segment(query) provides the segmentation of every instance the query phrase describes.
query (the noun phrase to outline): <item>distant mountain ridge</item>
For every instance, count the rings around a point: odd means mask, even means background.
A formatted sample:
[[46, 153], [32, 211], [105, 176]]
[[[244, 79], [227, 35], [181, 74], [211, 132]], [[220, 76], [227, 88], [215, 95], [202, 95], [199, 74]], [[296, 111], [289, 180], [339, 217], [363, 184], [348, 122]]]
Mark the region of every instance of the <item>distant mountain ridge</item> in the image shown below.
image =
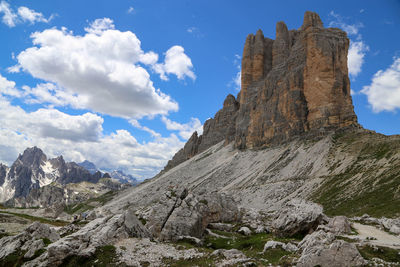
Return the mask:
[[36, 147], [27, 148], [23, 153], [19, 155], [15, 162], [9, 167], [0, 163], [0, 202], [4, 202], [12, 198], [26, 197], [32, 189], [37, 189], [48, 185], [54, 182], [56, 182], [62, 185], [73, 183], [78, 183], [84, 181], [96, 183], [103, 177], [100, 173], [92, 173], [83, 167], [74, 162], [66, 162], [62, 156], [50, 159], [48, 159], [41, 149], [35, 146]]
[[[138, 180], [131, 175], [130, 174], [126, 174], [121, 170], [112, 170], [114, 171], [107, 173], [109, 174], [111, 178], [115, 179], [122, 183], [128, 183], [134, 185], [139, 184]], [[103, 175], [106, 173], [97, 168], [97, 166], [93, 163], [87, 160], [82, 161], [84, 162], [78, 163], [79, 166], [83, 167], [89, 171], [90, 173], [94, 174], [97, 172], [103, 173]]]

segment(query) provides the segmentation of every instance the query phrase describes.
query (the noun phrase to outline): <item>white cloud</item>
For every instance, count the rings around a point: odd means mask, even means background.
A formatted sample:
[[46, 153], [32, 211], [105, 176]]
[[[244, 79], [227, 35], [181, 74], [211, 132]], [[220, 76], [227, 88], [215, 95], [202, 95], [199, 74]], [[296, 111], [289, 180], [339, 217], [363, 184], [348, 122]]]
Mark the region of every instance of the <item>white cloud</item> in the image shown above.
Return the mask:
[[354, 37], [350, 39], [350, 45], [348, 53], [348, 68], [350, 76], [354, 79], [362, 70], [362, 66], [364, 62], [364, 58], [368, 50], [369, 52], [369, 47], [362, 39], [362, 35], [358, 32], [365, 26], [359, 22], [354, 24], [350, 24], [346, 23], [344, 18], [340, 15], [331, 10], [329, 15], [334, 19], [329, 23], [329, 27], [338, 27], [346, 31], [348, 35]]
[[7, 2], [3, 1], [1, 2], [0, 3], [0, 13], [3, 13], [3, 15], [2, 19], [3, 23], [10, 27], [15, 27], [18, 20], [18, 16], [14, 13]]
[[191, 60], [184, 52], [184, 47], [176, 45], [170, 48], [165, 54], [165, 58], [164, 63], [155, 64], [153, 67], [156, 72], [160, 74], [161, 79], [168, 80], [168, 77], [165, 75], [172, 74], [176, 75], [180, 79], [184, 79], [186, 76], [194, 80], [196, 79], [196, 76], [192, 70], [193, 66]]
[[18, 7], [17, 12], [17, 13], [14, 12], [10, 6], [6, 1], [1, 1], [0, 4], [0, 14], [3, 13], [3, 15], [2, 19], [3, 23], [10, 27], [14, 27], [19, 23], [25, 22], [29, 22], [33, 24], [37, 22], [41, 22], [48, 23], [54, 16], [55, 15], [51, 15], [49, 18], [45, 18], [43, 14], [39, 12], [37, 12], [24, 6]]
[[133, 119], [129, 120], [129, 123], [136, 128], [140, 129], [149, 133], [154, 137], [161, 137], [161, 134], [160, 134], [149, 128], [140, 124], [137, 120]]
[[[146, 53], [141, 49], [141, 42], [131, 31], [123, 32], [116, 30], [111, 19], [103, 18], [94, 21], [85, 31], [89, 32], [82, 36], [77, 36], [63, 28], [59, 30], [55, 28], [33, 33], [31, 37], [35, 46], [31, 47], [20, 53], [17, 57], [19, 65], [13, 69], [15, 71], [19, 67], [33, 76], [54, 85], [51, 89], [41, 88], [30, 91], [37, 102], [48, 102], [55, 105], [70, 105], [75, 108], [88, 109], [105, 114], [127, 118], [138, 118], [159, 114], [166, 115], [169, 111], [178, 111], [178, 104], [167, 95], [156, 89], [150, 79], [150, 74], [139, 64], [150, 65], [156, 64], [159, 55], [151, 51]], [[194, 74], [183, 67], [187, 61], [191, 64], [190, 58], [183, 54], [183, 47], [177, 55], [182, 59], [170, 62], [171, 56], [168, 52], [165, 67], [167, 73], [176, 73], [181, 79], [184, 74], [193, 76]]]
[[394, 111], [400, 108], [400, 57], [394, 59], [394, 61], [390, 67], [385, 70], [380, 70], [373, 76], [371, 84], [367, 86], [364, 86], [361, 92], [367, 96], [369, 104], [371, 105], [374, 112], [389, 111]]
[[135, 10], [132, 6], [130, 6], [127, 11], [128, 14], [132, 14]]
[[346, 23], [344, 18], [340, 15], [336, 13], [333, 11], [331, 11], [329, 15], [335, 19], [331, 21], [330, 20], [329, 27], [338, 27], [342, 29], [348, 33], [350, 35], [357, 35], [359, 34], [359, 30], [365, 26], [363, 24], [359, 22], [354, 24], [350, 24]]
[[0, 94], [15, 97], [19, 97], [21, 96], [21, 92], [16, 88], [16, 85], [14, 81], [10, 81], [8, 80], [0, 74]]
[[55, 109], [39, 109], [33, 112], [27, 113], [20, 107], [11, 105], [5, 98], [0, 97], [0, 116], [2, 119], [2, 128], [17, 132], [26, 134], [27, 139], [38, 138], [48, 138], [68, 140], [76, 142], [83, 141], [96, 141], [98, 138], [102, 130], [103, 119], [97, 115], [90, 113], [74, 116], [63, 113]]
[[85, 27], [85, 31], [89, 33], [100, 35], [105, 31], [109, 30], [113, 30], [115, 29], [115, 25], [113, 24], [113, 20], [112, 20], [109, 18], [104, 18], [100, 19], [97, 19], [93, 22], [91, 23], [89, 27]]
[[241, 56], [237, 54], [235, 54], [233, 62], [233, 65], [237, 68], [237, 72], [236, 74], [228, 84], [229, 87], [233, 86], [236, 91], [240, 91], [241, 89]]
[[364, 62], [364, 58], [366, 53], [369, 49], [370, 48], [361, 41], [352, 42], [351, 40], [350, 47], [348, 53], [348, 66], [349, 74], [353, 77], [355, 77], [361, 72], [362, 66]]
[[76, 108], [83, 108], [85, 103], [89, 102], [86, 97], [77, 95], [62, 88], [57, 87], [54, 83], [41, 83], [36, 85], [33, 89], [27, 86], [23, 86], [25, 99], [25, 103], [34, 104], [49, 103], [55, 106], [65, 106], [70, 105]]
[[203, 130], [202, 125], [199, 119], [197, 118], [191, 118], [191, 119], [188, 123], [184, 124], [179, 123], [171, 120], [165, 117], [162, 117], [162, 120], [166, 126], [167, 129], [170, 130], [178, 131], [180, 136], [185, 140], [189, 139], [195, 130], [196, 131], [197, 131], [199, 135], [202, 134]]
[[235, 86], [235, 89], [238, 91], [242, 90], [241, 89], [241, 68], [237, 73], [235, 77], [234, 78], [233, 82]]
[[32, 112], [27, 112], [20, 107], [12, 105], [6, 98], [0, 96], [0, 115], [1, 119], [0, 136], [0, 161], [10, 165], [17, 158], [18, 154], [27, 148], [35, 145], [41, 148], [51, 158], [62, 154], [66, 160], [80, 162], [87, 159], [93, 162], [101, 169], [121, 169], [137, 177], [146, 178], [153, 176], [164, 167], [169, 159], [183, 146], [183, 142], [173, 133], [168, 137], [155, 136], [152, 141], [141, 144], [126, 130], [120, 129], [106, 135], [102, 129], [103, 118], [93, 113], [87, 113], [80, 115], [69, 115], [54, 109], [47, 109], [43, 108]]
[[45, 18], [42, 13], [37, 12], [33, 10], [23, 6], [22, 6], [18, 8], [18, 14], [23, 21], [28, 21], [32, 24], [34, 24], [36, 22], [42, 22], [47, 23], [51, 20], [53, 16], [52, 16], [48, 19]]

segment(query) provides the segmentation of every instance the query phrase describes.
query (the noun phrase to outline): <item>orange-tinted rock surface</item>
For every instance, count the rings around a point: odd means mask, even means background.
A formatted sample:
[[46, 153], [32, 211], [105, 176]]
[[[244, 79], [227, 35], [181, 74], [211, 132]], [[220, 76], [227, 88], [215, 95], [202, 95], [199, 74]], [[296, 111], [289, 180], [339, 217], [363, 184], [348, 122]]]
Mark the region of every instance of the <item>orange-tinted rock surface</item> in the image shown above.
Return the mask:
[[241, 89], [237, 99], [230, 95], [225, 101], [224, 106], [213, 118], [205, 122], [203, 135], [199, 136], [195, 133], [182, 150], [175, 155], [173, 160], [169, 162], [167, 169], [176, 165], [215, 144], [223, 140], [227, 143], [234, 141], [236, 147], [241, 149], [262, 147], [281, 143], [297, 137], [306, 136], [320, 136], [337, 129], [352, 126], [358, 127], [357, 118], [354, 112], [350, 90], [350, 82], [348, 77], [347, 58], [349, 42], [345, 32], [336, 28], [325, 28], [318, 14], [311, 12], [305, 12], [303, 24], [299, 30], [288, 30], [284, 22], [277, 22], [275, 40], [265, 38], [261, 30], [257, 31], [256, 35], [251, 34], [247, 36], [242, 57], [242, 80]]

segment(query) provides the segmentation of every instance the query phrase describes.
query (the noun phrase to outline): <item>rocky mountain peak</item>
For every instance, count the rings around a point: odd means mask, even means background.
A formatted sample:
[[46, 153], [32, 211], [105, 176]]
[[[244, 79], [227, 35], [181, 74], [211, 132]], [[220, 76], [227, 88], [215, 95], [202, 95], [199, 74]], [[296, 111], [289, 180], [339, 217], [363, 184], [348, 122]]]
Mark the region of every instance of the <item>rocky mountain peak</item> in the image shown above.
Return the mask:
[[22, 155], [20, 154], [18, 158], [18, 161], [22, 163], [23, 165], [28, 166], [34, 168], [39, 168], [42, 163], [48, 160], [46, 156], [41, 149], [35, 146], [34, 147], [28, 148], [24, 151]]
[[287, 142], [295, 138], [313, 138], [323, 136], [340, 128], [359, 127], [354, 110], [350, 93], [350, 81], [348, 76], [347, 57], [349, 45], [349, 40], [345, 32], [336, 28], [324, 28], [318, 13], [307, 11], [304, 15], [303, 25], [297, 30], [289, 30], [284, 22], [277, 22], [275, 40], [265, 37], [260, 29], [255, 34], [249, 34], [246, 39], [243, 50], [241, 74], [241, 89], [236, 100], [234, 96], [229, 95], [224, 102], [222, 109], [216, 113], [215, 117], [206, 121], [203, 127], [203, 135], [199, 136], [195, 133], [167, 165], [166, 169], [173, 167], [214, 145], [224, 140], [226, 144], [233, 141], [236, 148], [241, 149], [267, 147]]
[[84, 162], [78, 163], [78, 165], [86, 169], [92, 174], [96, 173], [98, 170], [95, 164], [87, 160], [82, 161]]
[[308, 11], [306, 11], [304, 15], [303, 24], [301, 28], [302, 31], [307, 30], [308, 27], [312, 27], [323, 28], [323, 24], [322, 21], [317, 13]]

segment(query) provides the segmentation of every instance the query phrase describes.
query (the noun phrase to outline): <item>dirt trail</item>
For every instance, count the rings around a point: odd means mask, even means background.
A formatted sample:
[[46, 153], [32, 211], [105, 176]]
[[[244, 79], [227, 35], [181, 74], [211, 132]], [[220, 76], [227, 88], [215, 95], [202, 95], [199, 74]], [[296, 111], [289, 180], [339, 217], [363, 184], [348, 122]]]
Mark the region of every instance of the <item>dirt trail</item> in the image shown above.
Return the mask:
[[[389, 247], [397, 249], [400, 249], [400, 237], [388, 233], [373, 226], [360, 224], [361, 223], [353, 223], [353, 227], [355, 228], [358, 233], [357, 237], [361, 240], [364, 240], [369, 243], [373, 245]], [[377, 239], [375, 240], [367, 240], [367, 237], [371, 238]]]

